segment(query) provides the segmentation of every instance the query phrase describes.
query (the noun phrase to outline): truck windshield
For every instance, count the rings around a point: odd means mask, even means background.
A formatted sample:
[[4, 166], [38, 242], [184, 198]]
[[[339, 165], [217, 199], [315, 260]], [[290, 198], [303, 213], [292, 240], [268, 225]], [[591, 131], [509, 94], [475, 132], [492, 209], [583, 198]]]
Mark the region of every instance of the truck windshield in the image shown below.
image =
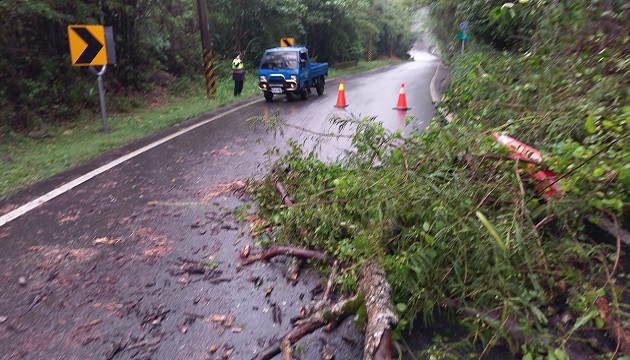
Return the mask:
[[297, 52], [293, 51], [276, 51], [274, 52], [269, 52], [264, 55], [261, 62], [261, 69], [298, 69]]

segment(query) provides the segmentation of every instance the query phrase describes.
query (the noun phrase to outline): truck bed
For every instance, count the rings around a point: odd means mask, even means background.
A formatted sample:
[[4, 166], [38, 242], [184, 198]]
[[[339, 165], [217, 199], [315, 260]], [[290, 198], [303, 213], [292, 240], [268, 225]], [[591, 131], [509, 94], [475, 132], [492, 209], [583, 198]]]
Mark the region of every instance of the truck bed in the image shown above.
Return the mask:
[[310, 66], [310, 78], [316, 78], [320, 76], [327, 76], [328, 74], [328, 63], [311, 63]]

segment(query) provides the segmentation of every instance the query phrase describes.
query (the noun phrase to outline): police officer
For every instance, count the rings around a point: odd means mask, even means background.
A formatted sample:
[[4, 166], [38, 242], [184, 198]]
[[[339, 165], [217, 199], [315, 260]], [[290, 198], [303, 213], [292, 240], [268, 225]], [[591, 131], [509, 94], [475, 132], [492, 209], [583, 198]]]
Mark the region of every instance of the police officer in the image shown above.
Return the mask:
[[232, 69], [234, 84], [234, 96], [240, 95], [243, 89], [243, 85], [245, 78], [245, 71], [243, 62], [241, 58], [241, 53], [239, 50], [236, 55], [232, 63]]

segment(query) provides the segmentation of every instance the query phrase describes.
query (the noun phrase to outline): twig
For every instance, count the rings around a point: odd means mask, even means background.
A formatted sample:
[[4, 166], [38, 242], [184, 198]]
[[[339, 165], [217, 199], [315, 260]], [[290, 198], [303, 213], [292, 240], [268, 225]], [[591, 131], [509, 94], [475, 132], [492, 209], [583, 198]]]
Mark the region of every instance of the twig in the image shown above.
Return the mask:
[[293, 206], [291, 207], [305, 206], [309, 206], [324, 205], [336, 203], [342, 204], [347, 202], [347, 200], [342, 199], [338, 199], [336, 200], [324, 200], [312, 202], [307, 202], [293, 203], [290, 205], [283, 205], [280, 207], [286, 207]]
[[537, 232], [543, 226], [558, 217], [557, 216], [556, 214], [552, 214], [550, 215], [549, 215], [544, 218], [534, 226], [534, 228]]
[[330, 263], [334, 263], [334, 259], [320, 251], [281, 246], [276, 246], [278, 247], [273, 247], [266, 251], [262, 253], [248, 258], [243, 260], [242, 265], [248, 265], [254, 262], [261, 260], [267, 260], [276, 256], [283, 255], [287, 255], [305, 258], [312, 258]]
[[519, 165], [520, 159], [517, 158], [515, 162], [515, 172], [516, 178], [518, 182], [521, 198], [519, 200], [520, 203], [519, 206], [521, 217], [522, 218], [524, 214], [525, 198], [525, 191], [519, 171]]
[[615, 262], [613, 268], [611, 272], [611, 276], [615, 276], [614, 275], [619, 266], [619, 262], [621, 257], [621, 235], [619, 229], [619, 228], [616, 217], [613, 216], [613, 222], [617, 230], [616, 235], [616, 257]]
[[283, 123], [284, 126], [292, 128], [315, 135], [323, 137], [335, 138], [339, 139], [340, 138], [345, 138], [349, 139], [353, 138], [353, 135], [349, 135], [334, 133], [325, 133], [319, 132], [302, 127], [289, 124], [285, 123]]

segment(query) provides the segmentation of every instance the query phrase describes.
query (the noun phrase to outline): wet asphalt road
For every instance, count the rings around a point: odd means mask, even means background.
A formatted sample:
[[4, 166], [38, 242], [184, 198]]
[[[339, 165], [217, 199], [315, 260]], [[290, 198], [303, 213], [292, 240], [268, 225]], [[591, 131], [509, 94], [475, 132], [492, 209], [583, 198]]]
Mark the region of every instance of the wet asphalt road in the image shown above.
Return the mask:
[[[428, 87], [438, 65], [438, 59], [424, 52], [416, 61], [345, 78], [346, 109], [335, 108], [339, 79], [328, 81], [324, 96], [312, 95], [308, 101], [279, 99], [268, 104], [259, 96], [189, 121], [66, 172], [0, 202], [0, 216], [88, 172], [196, 123], [209, 122], [148, 150], [84, 182], [0, 227], [0, 359], [249, 359], [287, 331], [301, 306], [321, 298], [322, 282], [313, 272], [304, 271], [296, 284], [286, 280], [288, 258], [283, 258], [239, 268], [239, 249], [252, 242], [248, 232], [249, 223], [234, 214], [249, 201], [239, 191], [246, 179], [262, 176], [271, 160], [264, 152], [274, 145], [283, 148], [288, 136], [309, 142], [310, 135], [289, 127], [281, 138], [251, 127], [248, 118], [277, 112], [286, 123], [320, 133], [334, 130], [328, 121], [333, 116], [375, 116], [390, 129], [423, 129], [434, 114]], [[338, 359], [359, 359], [362, 339], [347, 320], [331, 333], [316, 332], [300, 342], [295, 351], [306, 359], [319, 359], [323, 343], [330, 343]], [[336, 140], [325, 143], [321, 151], [334, 158], [348, 145]], [[393, 110], [403, 81], [410, 111], [403, 113]], [[405, 127], [404, 115], [417, 117]]]

